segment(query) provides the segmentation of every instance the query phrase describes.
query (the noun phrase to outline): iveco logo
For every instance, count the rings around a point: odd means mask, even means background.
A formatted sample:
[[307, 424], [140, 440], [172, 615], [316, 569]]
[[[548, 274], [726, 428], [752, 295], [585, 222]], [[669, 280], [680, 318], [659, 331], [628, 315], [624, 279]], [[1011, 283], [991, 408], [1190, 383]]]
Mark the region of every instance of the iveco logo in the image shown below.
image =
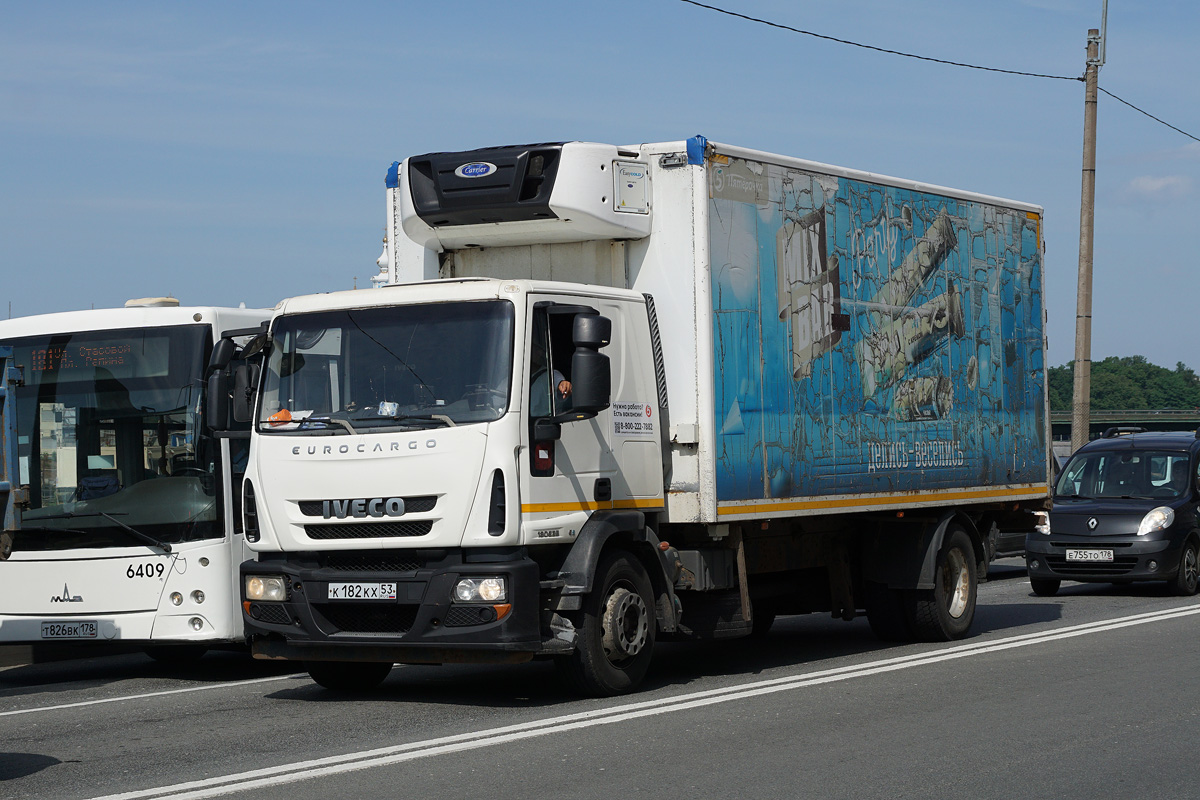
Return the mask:
[[62, 594], [58, 596], [53, 596], [50, 598], [50, 602], [55, 603], [70, 603], [83, 602], [83, 598], [80, 596], [71, 594], [66, 584], [64, 586]]
[[488, 162], [471, 162], [460, 166], [454, 171], [456, 176], [463, 178], [478, 178], [490, 175], [497, 171], [496, 165]]
[[394, 497], [390, 498], [356, 499], [352, 500], [326, 500], [322, 502], [322, 512], [325, 519], [336, 518], [343, 519], [348, 517], [361, 518], [373, 517], [378, 518], [388, 516], [395, 517], [402, 516], [405, 512], [405, 506], [402, 498]]
[[1087, 525], [1088, 529], [1094, 531], [1098, 525], [1098, 520], [1094, 517], [1088, 518]]

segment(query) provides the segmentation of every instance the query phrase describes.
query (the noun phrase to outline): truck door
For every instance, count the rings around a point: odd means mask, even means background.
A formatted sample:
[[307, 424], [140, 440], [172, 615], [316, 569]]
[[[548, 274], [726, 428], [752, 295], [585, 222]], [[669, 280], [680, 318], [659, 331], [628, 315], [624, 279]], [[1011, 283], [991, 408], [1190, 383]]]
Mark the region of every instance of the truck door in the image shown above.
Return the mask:
[[[657, 508], [662, 506], [662, 464], [657, 421], [658, 409], [644, 308], [601, 298], [530, 297], [527, 337], [527, 390], [522, 502], [526, 541], [571, 540], [593, 511], [620, 508]], [[576, 315], [599, 313], [612, 320], [612, 340], [601, 352], [608, 357], [611, 377], [611, 406], [589, 419], [568, 422], [571, 400], [572, 329]]]

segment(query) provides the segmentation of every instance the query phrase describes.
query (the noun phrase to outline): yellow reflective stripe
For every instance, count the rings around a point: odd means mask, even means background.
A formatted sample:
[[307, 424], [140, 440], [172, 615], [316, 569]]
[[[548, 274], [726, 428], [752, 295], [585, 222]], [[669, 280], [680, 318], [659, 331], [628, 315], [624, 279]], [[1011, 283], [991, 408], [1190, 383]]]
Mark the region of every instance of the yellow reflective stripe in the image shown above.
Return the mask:
[[664, 501], [660, 499], [629, 499], [612, 502], [581, 502], [521, 504], [521, 513], [525, 514], [534, 513], [568, 513], [578, 511], [587, 511], [621, 509], [655, 509], [664, 507]]
[[915, 502], [940, 502], [950, 500], [1023, 499], [1047, 496], [1047, 487], [1040, 484], [1000, 489], [968, 491], [950, 491], [942, 493], [917, 493], [906, 495], [873, 496], [800, 501], [771, 501], [742, 504], [718, 504], [717, 516], [743, 515], [787, 511], [798, 511], [880, 506], [910, 505]]

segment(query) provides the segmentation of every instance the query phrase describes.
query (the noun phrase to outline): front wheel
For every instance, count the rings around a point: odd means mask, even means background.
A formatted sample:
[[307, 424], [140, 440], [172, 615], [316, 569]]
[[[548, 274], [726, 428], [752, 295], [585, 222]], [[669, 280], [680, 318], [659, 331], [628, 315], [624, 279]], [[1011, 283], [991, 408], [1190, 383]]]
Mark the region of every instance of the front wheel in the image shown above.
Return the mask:
[[1196, 594], [1200, 583], [1200, 546], [1195, 539], [1189, 539], [1185, 544], [1181, 554], [1178, 570], [1176, 576], [1171, 583], [1171, 587], [1174, 594], [1182, 596], [1191, 596]]
[[948, 530], [943, 544], [938, 553], [932, 590], [916, 591], [911, 593], [909, 604], [913, 632], [918, 639], [926, 641], [948, 641], [961, 638], [967, 634], [973, 620], [977, 595], [977, 569], [974, 549], [966, 532], [960, 528], [955, 527]]
[[306, 662], [305, 666], [311, 678], [322, 687], [337, 692], [352, 692], [367, 691], [375, 688], [385, 680], [392, 668], [392, 663], [376, 662]]
[[1048, 597], [1056, 595], [1060, 587], [1061, 583], [1061, 579], [1041, 578], [1030, 577], [1030, 584], [1035, 595], [1042, 597]]
[[595, 696], [612, 696], [632, 691], [640, 684], [648, 669], [655, 641], [656, 623], [650, 580], [642, 564], [632, 555], [623, 551], [611, 551], [603, 555], [598, 565], [593, 590], [584, 600], [581, 616], [577, 624], [578, 636], [575, 653], [558, 659], [557, 665], [566, 680], [581, 692]]

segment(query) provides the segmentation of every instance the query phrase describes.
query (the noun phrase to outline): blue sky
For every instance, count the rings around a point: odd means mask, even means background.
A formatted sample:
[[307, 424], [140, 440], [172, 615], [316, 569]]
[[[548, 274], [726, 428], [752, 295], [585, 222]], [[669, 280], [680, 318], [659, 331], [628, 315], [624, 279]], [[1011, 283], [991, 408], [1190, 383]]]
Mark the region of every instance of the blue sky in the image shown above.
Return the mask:
[[[0, 315], [20, 315], [121, 304], [130, 297], [170, 293], [188, 304], [272, 305], [284, 296], [367, 285], [381, 248], [385, 169], [408, 154], [535, 141], [586, 140], [619, 143], [681, 139], [699, 133], [719, 141], [1044, 205], [1050, 365], [1073, 358], [1083, 104], [1082, 83], [1007, 76], [915, 61], [771, 29], [671, 0], [569, 2], [442, 0], [432, 3], [161, 3], [7, 2], [0, 8]], [[1093, 358], [1139, 354], [1168, 367], [1180, 361], [1200, 370], [1199, 274], [1193, 241], [1200, 174], [1200, 145], [1103, 96], [1099, 105]], [[950, 60], [1060, 75], [1082, 75], [1087, 28], [1100, 26], [1101, 0], [846, 0], [822, 3], [778, 0], [718, 0], [713, 4], [819, 33]], [[1200, 6], [1192, 0], [1110, 2], [1107, 59], [1099, 85], [1196, 135], [1200, 135], [1200, 84], [1193, 56]]]

